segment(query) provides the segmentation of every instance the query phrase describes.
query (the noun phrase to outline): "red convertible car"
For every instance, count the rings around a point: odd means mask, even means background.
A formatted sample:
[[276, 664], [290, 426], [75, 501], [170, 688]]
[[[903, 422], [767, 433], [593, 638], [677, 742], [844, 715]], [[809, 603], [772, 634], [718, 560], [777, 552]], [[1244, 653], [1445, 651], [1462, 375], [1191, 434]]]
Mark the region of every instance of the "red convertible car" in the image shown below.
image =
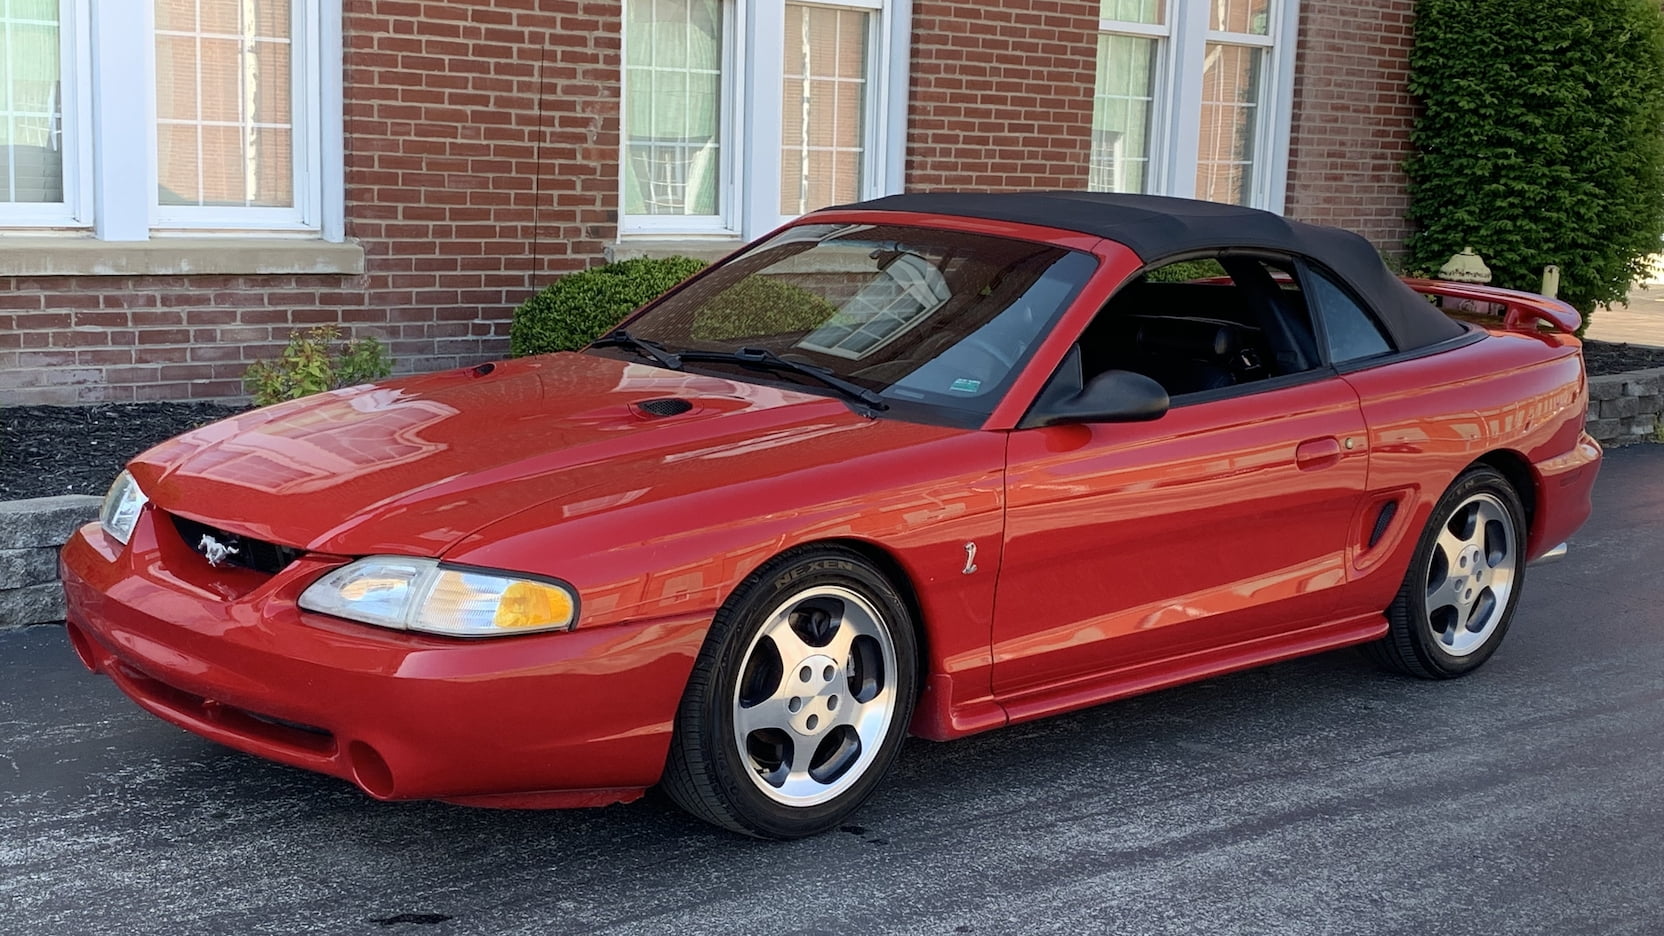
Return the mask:
[[[1574, 310], [1538, 295], [1395, 278], [1362, 238], [1248, 209], [1145, 196], [909, 194], [811, 213], [686, 282], [580, 353], [549, 354], [339, 390], [243, 414], [179, 437], [138, 456], [112, 486], [100, 522], [83, 527], [62, 552], [70, 639], [81, 659], [158, 717], [237, 749], [350, 780], [372, 796], [523, 808], [626, 802], [656, 783], [695, 815], [746, 834], [784, 839], [834, 827], [874, 791], [907, 734], [944, 740], [1273, 661], [1355, 644], [1389, 669], [1438, 680], [1477, 669], [1504, 639], [1530, 562], [1556, 552], [1586, 518], [1602, 451], [1582, 430], [1588, 398]], [[1427, 294], [1499, 312], [1488, 327], [1453, 320]]]

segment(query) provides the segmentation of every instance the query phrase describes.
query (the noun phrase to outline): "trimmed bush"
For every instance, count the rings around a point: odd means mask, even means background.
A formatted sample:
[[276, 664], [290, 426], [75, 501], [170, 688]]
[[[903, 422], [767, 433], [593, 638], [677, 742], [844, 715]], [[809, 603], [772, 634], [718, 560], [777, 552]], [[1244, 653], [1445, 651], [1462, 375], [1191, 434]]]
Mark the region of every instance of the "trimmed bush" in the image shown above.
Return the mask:
[[1646, 274], [1646, 257], [1659, 251], [1664, 227], [1664, 18], [1657, 0], [1419, 0], [1409, 89], [1426, 104], [1412, 136], [1417, 153], [1409, 161], [1411, 218], [1421, 229], [1408, 240], [1408, 268], [1435, 270], [1467, 245], [1484, 256], [1498, 286], [1536, 290], [1545, 264], [1562, 266], [1562, 298], [1583, 311], [1624, 299], [1632, 283]]
[[514, 312], [510, 336], [511, 353], [516, 356], [580, 349], [609, 331], [634, 310], [660, 296], [704, 267], [705, 262], [685, 257], [629, 259], [566, 275], [521, 304]]
[[[620, 261], [563, 277], [516, 308], [511, 328], [511, 353], [517, 356], [579, 349], [605, 334], [636, 309], [663, 294], [705, 266], [702, 261], [684, 257]], [[811, 291], [765, 276], [752, 274], [707, 300], [689, 331], [695, 340], [711, 341], [805, 331], [818, 327], [836, 313], [836, 307]]]
[[718, 294], [705, 306], [692, 324], [691, 334], [694, 339], [705, 341], [719, 341], [739, 338], [804, 332], [822, 325], [838, 311], [836, 307], [818, 295], [799, 286], [760, 275], [750, 275]]
[[1146, 281], [1154, 283], [1184, 283], [1220, 277], [1225, 277], [1229, 275], [1220, 263], [1214, 259], [1175, 262], [1149, 271], [1145, 275]]

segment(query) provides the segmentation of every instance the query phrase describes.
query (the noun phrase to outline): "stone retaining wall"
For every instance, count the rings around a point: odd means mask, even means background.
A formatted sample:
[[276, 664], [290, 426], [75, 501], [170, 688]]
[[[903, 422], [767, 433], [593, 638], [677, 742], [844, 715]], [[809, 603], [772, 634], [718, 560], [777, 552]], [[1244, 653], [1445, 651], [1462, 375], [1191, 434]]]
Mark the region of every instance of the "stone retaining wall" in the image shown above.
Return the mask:
[[57, 552], [77, 527], [96, 518], [101, 501], [98, 497], [82, 495], [61, 496], [0, 502], [0, 631], [13, 627], [60, 621], [64, 615], [64, 601], [57, 570]]
[[1664, 367], [1589, 378], [1590, 406], [1587, 428], [1589, 434], [1604, 444], [1624, 444], [1658, 440], [1659, 425], [1664, 424]]

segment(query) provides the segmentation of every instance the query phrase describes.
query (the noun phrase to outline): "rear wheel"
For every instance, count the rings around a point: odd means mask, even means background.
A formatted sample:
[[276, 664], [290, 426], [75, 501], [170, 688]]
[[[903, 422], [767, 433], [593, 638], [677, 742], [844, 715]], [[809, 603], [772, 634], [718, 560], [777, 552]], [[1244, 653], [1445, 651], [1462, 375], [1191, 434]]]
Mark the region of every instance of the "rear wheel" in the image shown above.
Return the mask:
[[1503, 639], [1518, 601], [1525, 567], [1526, 534], [1523, 504], [1506, 478], [1492, 468], [1481, 466], [1465, 472], [1440, 500], [1422, 536], [1404, 584], [1388, 611], [1389, 635], [1366, 648], [1368, 655], [1387, 668], [1428, 679], [1457, 678], [1483, 665]]
[[835, 827], [871, 793], [896, 757], [911, 715], [915, 691], [916, 644], [906, 605], [881, 573], [853, 551], [829, 546], [786, 554], [746, 580], [715, 618], [681, 706], [663, 785], [672, 798], [696, 816], [742, 833], [769, 838], [795, 838]]

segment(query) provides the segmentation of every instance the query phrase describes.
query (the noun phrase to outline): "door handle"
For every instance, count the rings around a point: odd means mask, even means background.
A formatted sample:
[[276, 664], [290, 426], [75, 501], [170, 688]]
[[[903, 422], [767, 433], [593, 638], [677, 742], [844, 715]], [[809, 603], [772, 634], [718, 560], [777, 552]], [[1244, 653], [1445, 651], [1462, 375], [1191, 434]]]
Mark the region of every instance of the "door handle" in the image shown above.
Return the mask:
[[1315, 470], [1329, 467], [1339, 463], [1342, 451], [1340, 442], [1335, 437], [1323, 437], [1304, 441], [1298, 445], [1296, 451], [1296, 465], [1301, 470]]

